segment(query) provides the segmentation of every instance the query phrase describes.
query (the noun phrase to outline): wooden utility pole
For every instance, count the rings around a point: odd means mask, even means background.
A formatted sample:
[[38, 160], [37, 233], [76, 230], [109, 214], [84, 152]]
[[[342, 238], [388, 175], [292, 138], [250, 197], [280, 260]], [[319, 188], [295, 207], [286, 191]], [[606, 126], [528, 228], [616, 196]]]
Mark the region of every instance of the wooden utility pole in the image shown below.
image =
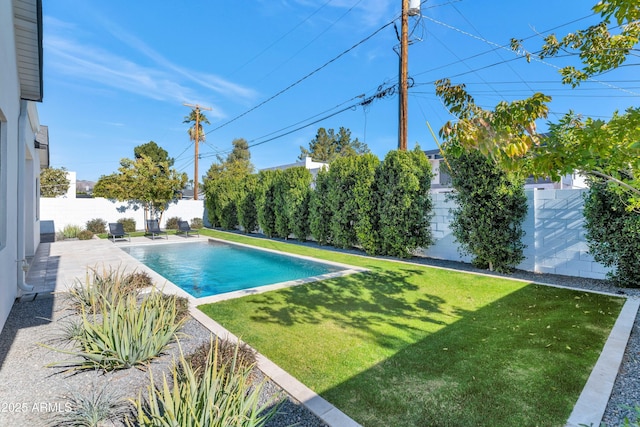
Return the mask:
[[197, 104], [194, 105], [185, 103], [183, 105], [194, 109], [196, 114], [195, 132], [194, 141], [195, 150], [194, 173], [194, 200], [198, 200], [198, 180], [199, 182], [198, 173], [199, 147], [199, 139], [200, 127], [199, 123], [200, 119], [200, 109], [211, 111], [211, 108], [206, 107], [202, 107]]
[[408, 125], [408, 121], [407, 117], [408, 111], [408, 29], [409, 4], [409, 0], [402, 0], [401, 33], [399, 83], [399, 124], [398, 149], [402, 151], [407, 151]]

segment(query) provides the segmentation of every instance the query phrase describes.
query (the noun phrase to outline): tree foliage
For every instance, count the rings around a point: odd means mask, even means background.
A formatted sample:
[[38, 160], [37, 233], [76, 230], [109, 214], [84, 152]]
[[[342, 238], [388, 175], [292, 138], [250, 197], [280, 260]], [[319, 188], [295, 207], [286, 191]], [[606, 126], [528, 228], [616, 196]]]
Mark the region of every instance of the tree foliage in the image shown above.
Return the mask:
[[319, 128], [315, 137], [309, 144], [309, 148], [300, 147], [301, 152], [298, 159], [303, 161], [306, 157], [310, 157], [315, 161], [328, 163], [334, 161], [337, 157], [342, 157], [369, 153], [370, 151], [367, 145], [357, 139], [351, 141], [351, 130], [341, 127], [336, 135], [334, 129]]
[[244, 195], [238, 203], [238, 223], [242, 226], [245, 233], [252, 233], [258, 228], [258, 213], [257, 209], [258, 191], [258, 175], [252, 174], [246, 177], [244, 181]]
[[[432, 212], [432, 201], [429, 193], [432, 175], [430, 163], [423, 151], [417, 146], [413, 151], [402, 151], [398, 150], [389, 152], [382, 163], [378, 168], [375, 179], [378, 221], [371, 223], [372, 229], [359, 231], [360, 240], [368, 253], [378, 252], [382, 254], [406, 258], [412, 256], [413, 251], [418, 248], [425, 248], [433, 243], [432, 233], [430, 223]], [[371, 241], [377, 233], [379, 242]]]
[[[640, 35], [640, 0], [601, 0], [592, 9], [596, 14], [600, 14], [602, 21], [585, 29], [575, 31], [560, 38], [555, 34], [550, 34], [544, 38], [545, 43], [537, 56], [541, 59], [563, 55], [578, 55], [583, 65], [580, 70], [572, 66], [566, 66], [560, 69], [563, 83], [570, 84], [574, 87], [593, 76], [609, 71], [622, 65], [630, 54], [638, 51], [634, 48], [638, 43]], [[513, 50], [524, 53], [529, 61], [533, 54], [525, 50], [521, 40], [511, 39], [511, 46]]]
[[[548, 137], [536, 133], [535, 120], [547, 118], [549, 97], [538, 92], [528, 99], [499, 104], [492, 111], [478, 107], [463, 85], [452, 85], [448, 79], [436, 81], [436, 92], [448, 107], [459, 119], [456, 123], [447, 123], [441, 130], [441, 136], [447, 141], [458, 141], [460, 149], [480, 151], [506, 170], [543, 177], [557, 178], [562, 175], [577, 170], [588, 175], [603, 177], [616, 184], [618, 192], [625, 192], [630, 208], [640, 210], [640, 182], [638, 178], [638, 160], [640, 153], [638, 118], [640, 114], [638, 108], [630, 108], [623, 114], [615, 113], [610, 121], [583, 119], [570, 112], [558, 123], [550, 125], [551, 131]], [[553, 35], [548, 37], [541, 56], [553, 56], [564, 52], [576, 53], [585, 67], [580, 71], [570, 67], [563, 69], [564, 81], [575, 85], [587, 78], [613, 69], [621, 65], [629, 55], [633, 55], [638, 41], [640, 0], [601, 0], [592, 9], [601, 15], [602, 23], [568, 35], [559, 40]], [[619, 34], [611, 34], [612, 24], [619, 25]], [[522, 48], [520, 41], [514, 40], [511, 45], [518, 50]], [[620, 180], [621, 171], [632, 178], [628, 180]]]
[[469, 254], [473, 256], [473, 264], [478, 267], [501, 272], [509, 272], [524, 259], [522, 237], [524, 233], [522, 225], [527, 213], [527, 202], [523, 184], [523, 180], [503, 171], [492, 159], [485, 157], [477, 151], [471, 151], [448, 157], [452, 171], [452, 183], [455, 190], [450, 197], [457, 203], [457, 207], [453, 209], [452, 232], [459, 244], [461, 254]]
[[70, 181], [67, 176], [67, 171], [64, 167], [60, 168], [53, 168], [49, 167], [41, 170], [40, 175], [40, 192], [42, 197], [54, 197], [61, 196], [67, 193], [70, 185]]
[[595, 260], [612, 269], [608, 276], [615, 284], [625, 287], [640, 287], [640, 226], [640, 216], [635, 212], [628, 210], [624, 201], [617, 192], [615, 187], [601, 178], [592, 178], [590, 182], [590, 187], [585, 196], [584, 210], [586, 235], [590, 252]]
[[317, 174], [315, 180], [315, 187], [311, 194], [309, 204], [309, 224], [310, 232], [314, 239], [321, 245], [326, 245], [332, 242], [331, 233], [331, 225], [332, 211], [329, 204], [330, 180], [329, 173], [326, 169], [322, 169]]
[[153, 140], [149, 142], [135, 147], [134, 150], [134, 156], [136, 160], [140, 160], [144, 154], [155, 162], [160, 163], [166, 162], [170, 168], [174, 163], [174, 159], [169, 157], [168, 152], [161, 147], [157, 145]]
[[205, 141], [206, 137], [203, 128], [203, 124], [210, 124], [208, 118], [198, 109], [193, 109], [188, 116], [184, 117], [183, 123], [188, 123], [193, 125], [187, 130], [190, 140], [195, 142], [197, 136], [198, 141]]
[[304, 167], [294, 167], [284, 170], [278, 177], [276, 181], [276, 232], [279, 237], [286, 238], [293, 233], [297, 239], [302, 241], [306, 240], [310, 233], [308, 219], [308, 206], [310, 194], [310, 188], [312, 181], [312, 176], [309, 170]]
[[333, 246], [344, 248], [351, 248], [359, 243], [357, 232], [358, 227], [367, 228], [364, 222], [369, 220], [368, 214], [370, 207], [371, 188], [374, 180], [375, 170], [379, 161], [374, 154], [365, 154], [360, 156], [339, 157], [331, 165], [329, 172], [329, 184], [328, 205], [333, 213], [331, 217], [330, 232]]
[[205, 196], [205, 203], [211, 224], [227, 229], [233, 229], [240, 224], [239, 217], [239, 207], [245, 196], [246, 178], [254, 171], [250, 159], [250, 154], [246, 140], [240, 138], [232, 141], [233, 148], [225, 160], [218, 158], [219, 163], [212, 164], [204, 178]]
[[282, 174], [282, 170], [268, 170], [264, 171], [260, 171], [258, 181], [258, 223], [264, 234], [269, 237], [274, 237], [276, 232], [276, 184], [280, 175]]
[[148, 213], [153, 217], [160, 217], [169, 204], [176, 202], [181, 191], [185, 187], [187, 180], [187, 175], [169, 167], [168, 162], [157, 162], [153, 159], [143, 154], [136, 160], [126, 158], [121, 160], [121, 165], [117, 173], [100, 177], [94, 188], [94, 194], [98, 197], [104, 197], [109, 199], [127, 202], [129, 207], [135, 209], [142, 207], [145, 211], [145, 217]]

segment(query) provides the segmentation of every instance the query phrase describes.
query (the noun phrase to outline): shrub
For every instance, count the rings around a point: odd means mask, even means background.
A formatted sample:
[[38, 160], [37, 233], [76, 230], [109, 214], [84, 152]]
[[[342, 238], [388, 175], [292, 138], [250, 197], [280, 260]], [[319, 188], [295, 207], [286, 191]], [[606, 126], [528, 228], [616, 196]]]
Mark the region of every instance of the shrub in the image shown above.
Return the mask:
[[190, 222], [190, 225], [192, 229], [200, 229], [204, 227], [202, 218], [196, 217], [194, 218], [192, 218]]
[[359, 243], [357, 230], [362, 235], [365, 229], [373, 229], [368, 223], [371, 219], [371, 193], [375, 175], [375, 170], [379, 163], [379, 159], [374, 154], [364, 154], [358, 156], [340, 157], [333, 162], [329, 170], [329, 190], [327, 199], [328, 205], [332, 212], [330, 230], [333, 245], [340, 248], [351, 248]]
[[522, 225], [527, 213], [527, 200], [524, 191], [523, 180], [499, 168], [493, 159], [487, 158], [478, 151], [460, 153], [458, 156], [449, 156], [448, 160], [452, 170], [452, 182], [455, 192], [451, 193], [451, 198], [457, 202], [457, 207], [453, 210], [452, 233], [460, 244], [459, 249], [462, 254], [469, 254], [474, 257], [472, 262], [476, 267], [503, 272], [509, 272], [523, 260], [524, 245], [521, 240], [524, 233]]
[[123, 224], [123, 228], [125, 232], [132, 232], [136, 231], [136, 223], [134, 218], [121, 218], [117, 220], [117, 222]]
[[258, 223], [264, 234], [268, 237], [274, 237], [276, 232], [276, 182], [282, 173], [282, 170], [268, 170], [259, 172], [258, 197], [257, 201], [258, 211]]
[[[216, 360], [218, 368], [225, 366], [229, 366], [234, 365], [236, 370], [250, 368], [256, 364], [256, 352], [245, 343], [234, 344], [227, 340], [218, 339], [218, 357]], [[211, 343], [205, 343], [200, 346], [192, 353], [185, 358], [194, 371], [201, 373], [206, 372], [206, 367], [211, 349]]]
[[89, 268], [86, 273], [84, 284], [78, 279], [69, 291], [68, 296], [72, 304], [79, 313], [88, 310], [96, 312], [114, 304], [118, 298], [130, 294], [137, 294], [137, 284], [140, 279], [136, 278], [135, 282], [131, 279], [132, 275], [116, 270], [103, 268], [101, 272], [96, 268]]
[[99, 368], [108, 371], [133, 367], [158, 356], [176, 336], [184, 321], [177, 318], [176, 298], [166, 298], [159, 292], [153, 292], [141, 300], [139, 306], [136, 294], [128, 294], [118, 297], [114, 303], [103, 304], [98, 312], [88, 313], [86, 309], [81, 311], [82, 330], [80, 336], [76, 338], [77, 349], [69, 350], [51, 348], [56, 351], [74, 356], [72, 360], [54, 363], [53, 365], [64, 365], [79, 370]]
[[607, 276], [616, 285], [626, 287], [640, 287], [640, 251], [638, 250], [640, 238], [640, 216], [637, 212], [628, 210], [625, 201], [611, 186], [599, 179], [589, 179], [590, 187], [585, 196], [584, 214], [585, 220], [586, 237], [589, 249], [595, 260], [612, 269]]
[[320, 245], [328, 245], [331, 241], [331, 229], [330, 225], [333, 212], [329, 206], [328, 200], [330, 188], [329, 175], [327, 169], [322, 169], [317, 175], [315, 181], [315, 189], [312, 191], [309, 203], [309, 219], [310, 231], [312, 235]]
[[151, 278], [148, 273], [144, 272], [134, 272], [124, 276], [123, 281], [125, 283], [125, 287], [129, 289], [140, 289], [150, 287], [154, 284]]
[[217, 339], [215, 344], [211, 343], [204, 368], [201, 372], [193, 368], [181, 353], [178, 364], [174, 364], [171, 372], [172, 380], [163, 375], [163, 385], [156, 385], [150, 369], [150, 383], [147, 388], [148, 399], [143, 399], [141, 393], [135, 401], [136, 413], [136, 420], [125, 419], [128, 426], [193, 426], [197, 425], [208, 426], [242, 426], [246, 427], [263, 426], [276, 412], [279, 406], [274, 400], [261, 403], [260, 395], [265, 383], [250, 384], [251, 368], [236, 368], [237, 358], [233, 359], [229, 365], [217, 366], [216, 360], [219, 356], [219, 347]]
[[432, 205], [429, 191], [432, 173], [430, 164], [423, 151], [417, 145], [414, 151], [390, 151], [377, 169], [374, 186], [376, 197], [372, 198], [365, 193], [359, 195], [363, 200], [360, 204], [367, 207], [367, 198], [370, 204], [368, 221], [360, 220], [356, 229], [359, 241], [367, 253], [374, 254], [378, 253], [405, 258], [410, 257], [415, 249], [428, 247], [433, 242], [430, 221], [432, 214]]
[[258, 228], [258, 217], [257, 202], [259, 194], [258, 179], [258, 175], [253, 175], [248, 175], [244, 181], [244, 194], [238, 204], [238, 220], [245, 233], [252, 233]]
[[94, 234], [99, 234], [106, 233], [106, 228], [107, 222], [104, 220], [100, 218], [95, 218], [97, 219], [92, 219], [86, 222], [86, 230], [90, 231]]
[[114, 390], [109, 390], [110, 383], [106, 383], [100, 387], [93, 383], [87, 393], [81, 393], [76, 390], [70, 390], [68, 394], [63, 397], [66, 402], [65, 411], [59, 412], [55, 412], [54, 419], [54, 425], [61, 427], [94, 426], [111, 425], [120, 425], [125, 418], [131, 411], [131, 403], [121, 395], [120, 391]]
[[[187, 318], [189, 314], [189, 302], [188, 298], [182, 296], [163, 294], [162, 297], [169, 301], [170, 304], [175, 304], [176, 310], [176, 319], [180, 321]], [[175, 302], [171, 302], [172, 299]]]
[[81, 231], [77, 233], [77, 238], [80, 240], [89, 240], [93, 238], [94, 234], [92, 231], [88, 230], [81, 230]]
[[181, 217], [171, 217], [166, 220], [165, 227], [166, 229], [177, 230], [178, 228], [178, 222], [182, 220]]
[[78, 233], [83, 230], [80, 226], [76, 225], [71, 225], [71, 224], [65, 226], [62, 231], [62, 234], [65, 239], [77, 238]]

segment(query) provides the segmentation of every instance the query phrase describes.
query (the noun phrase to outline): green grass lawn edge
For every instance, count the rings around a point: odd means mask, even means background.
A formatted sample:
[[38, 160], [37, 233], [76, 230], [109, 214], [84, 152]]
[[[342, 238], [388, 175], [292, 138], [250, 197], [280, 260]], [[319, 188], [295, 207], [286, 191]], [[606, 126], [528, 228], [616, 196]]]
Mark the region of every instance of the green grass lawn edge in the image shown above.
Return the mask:
[[564, 425], [598, 357], [625, 300], [619, 297], [524, 283], [507, 279], [445, 270], [419, 265], [373, 258], [213, 230], [202, 230], [201, 235], [368, 268], [369, 272], [198, 307], [204, 312], [363, 425], [426, 426], [463, 426]]

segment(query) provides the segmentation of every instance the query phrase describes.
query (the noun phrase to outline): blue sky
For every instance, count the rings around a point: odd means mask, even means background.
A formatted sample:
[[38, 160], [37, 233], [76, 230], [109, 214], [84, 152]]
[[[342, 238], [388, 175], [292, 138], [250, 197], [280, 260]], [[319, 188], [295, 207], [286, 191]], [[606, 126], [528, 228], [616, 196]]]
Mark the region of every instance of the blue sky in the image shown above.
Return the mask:
[[[210, 121], [206, 142], [200, 145], [199, 175], [203, 175], [220, 152], [225, 157], [234, 138], [246, 138], [251, 144], [252, 161], [258, 169], [296, 161], [301, 145], [306, 147], [319, 128], [347, 128], [381, 158], [397, 146], [397, 96], [376, 99], [364, 108], [357, 103], [379, 90], [396, 84], [398, 71], [397, 40], [393, 24], [381, 28], [394, 20], [399, 25], [400, 0], [256, 0], [165, 2], [112, 0], [103, 2], [44, 1], [44, 101], [38, 107], [41, 124], [49, 125], [51, 165], [77, 172], [78, 179], [96, 180], [117, 170], [120, 158], [133, 157], [133, 147], [153, 140], [176, 158], [175, 167], [194, 177], [194, 148], [182, 119], [190, 112], [182, 103], [199, 104], [213, 109], [205, 112]], [[615, 111], [630, 107], [640, 94], [640, 82], [632, 67], [623, 67], [573, 89], [561, 84], [557, 68], [576, 61], [570, 58], [554, 58], [530, 62], [505, 48], [512, 37], [526, 39], [525, 47], [534, 52], [542, 45], [541, 37], [553, 29], [559, 36], [599, 21], [590, 9], [596, 0], [493, 1], [489, 0], [429, 0], [423, 3], [420, 17], [411, 18], [412, 42], [409, 51], [409, 75], [415, 84], [409, 91], [409, 148], [418, 143], [424, 150], [437, 147], [426, 126], [427, 120], [436, 132], [451, 116], [434, 93], [433, 81], [447, 76], [455, 83], [465, 83], [478, 104], [490, 109], [499, 102], [524, 98], [540, 91], [553, 96], [549, 120], [554, 121], [571, 109], [586, 116], [606, 119]], [[314, 121], [318, 123], [290, 132]]]

